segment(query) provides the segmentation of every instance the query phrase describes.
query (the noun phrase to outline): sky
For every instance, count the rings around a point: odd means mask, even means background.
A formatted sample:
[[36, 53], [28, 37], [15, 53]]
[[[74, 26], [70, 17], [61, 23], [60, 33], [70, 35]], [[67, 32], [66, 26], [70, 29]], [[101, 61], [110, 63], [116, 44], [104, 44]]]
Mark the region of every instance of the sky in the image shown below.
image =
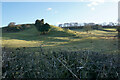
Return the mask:
[[46, 22], [52, 25], [57, 25], [63, 23], [71, 22], [86, 23], [95, 22], [93, 23], [113, 22], [117, 22], [118, 18], [118, 3], [113, 1], [110, 2], [102, 0], [96, 0], [85, 1], [81, 0], [81, 2], [2, 2], [2, 26], [6, 26], [11, 22], [15, 22], [16, 24], [20, 24], [35, 23], [35, 20], [38, 19], [44, 19], [45, 21]]

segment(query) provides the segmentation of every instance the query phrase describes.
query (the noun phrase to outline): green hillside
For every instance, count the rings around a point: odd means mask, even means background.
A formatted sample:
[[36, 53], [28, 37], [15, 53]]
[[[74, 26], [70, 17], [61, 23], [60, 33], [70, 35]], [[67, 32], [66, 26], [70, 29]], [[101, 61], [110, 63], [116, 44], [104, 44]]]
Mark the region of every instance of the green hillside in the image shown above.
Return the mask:
[[[2, 46], [11, 47], [37, 47], [41, 45], [39, 44], [44, 44], [45, 46], [45, 44], [49, 45], [52, 44], [48, 42], [54, 42], [52, 41], [56, 42], [57, 45], [60, 41], [60, 43], [64, 43], [64, 42], [68, 41], [69, 37], [75, 37], [76, 35], [75, 31], [70, 30], [61, 28], [60, 27], [52, 26], [51, 24], [50, 28], [51, 26], [51, 29], [49, 33], [44, 35], [41, 35], [37, 30], [35, 27], [36, 26], [31, 26], [31, 28], [29, 29], [24, 30], [19, 32], [11, 33], [3, 33], [2, 36], [3, 41], [2, 45], [3, 44]], [[50, 44], [47, 44], [48, 43]]]
[[[113, 28], [102, 30], [92, 30], [87, 33], [84, 29], [76, 29], [72, 30], [60, 28], [55, 26], [50, 25], [51, 29], [48, 34], [43, 35], [39, 33], [34, 25], [33, 25], [28, 29], [26, 29], [22, 31], [11, 33], [12, 32], [7, 32], [2, 34], [2, 52], [5, 56], [2, 59], [4, 60], [3, 65], [3, 76], [7, 78], [71, 78], [75, 78], [72, 73], [73, 71], [76, 76], [83, 78], [93, 78], [98, 75], [98, 79], [103, 77], [103, 75], [106, 75], [111, 78], [111, 72], [114, 78], [120, 75], [115, 74], [120, 72], [118, 72], [119, 63], [118, 58], [120, 55], [118, 55], [118, 41], [117, 37], [114, 37], [118, 34], [115, 28]], [[98, 71], [102, 71], [103, 73], [102, 74]], [[77, 68], [80, 67], [81, 69]], [[10, 66], [5, 66], [8, 65]]]
[[38, 32], [34, 25], [32, 25], [31, 28], [23, 30], [23, 31], [12, 33], [3, 33], [2, 36], [2, 47], [14, 48], [21, 47], [34, 47], [39, 48], [41, 46], [48, 49], [52, 49], [56, 50], [61, 49], [68, 50], [76, 50], [87, 49], [96, 51], [100, 51], [102, 50], [106, 52], [110, 51], [109, 52], [117, 50], [117, 40], [116, 36], [115, 38], [113, 37], [117, 35], [117, 32], [114, 28], [109, 31], [93, 30], [88, 33], [83, 30], [85, 29], [79, 29], [73, 30], [65, 29], [58, 27], [50, 25], [51, 29], [50, 32], [48, 34], [42, 35]]
[[75, 34], [76, 36], [75, 31], [67, 30], [69, 29], [64, 29], [59, 27], [53, 26], [51, 24], [50, 28], [51, 26], [51, 29], [49, 33], [44, 35], [40, 35], [40, 34], [35, 27], [36, 26], [31, 26], [31, 28], [29, 29], [24, 30], [19, 32], [13, 33], [3, 33], [3, 36], [12, 38], [17, 39], [15, 38], [20, 39], [21, 38], [27, 40], [39, 40], [39, 38], [45, 36], [50, 36], [48, 37], [53, 36], [55, 37], [56, 35], [56, 37], [61, 36], [65, 36], [63, 37], [68, 36], [75, 36]]

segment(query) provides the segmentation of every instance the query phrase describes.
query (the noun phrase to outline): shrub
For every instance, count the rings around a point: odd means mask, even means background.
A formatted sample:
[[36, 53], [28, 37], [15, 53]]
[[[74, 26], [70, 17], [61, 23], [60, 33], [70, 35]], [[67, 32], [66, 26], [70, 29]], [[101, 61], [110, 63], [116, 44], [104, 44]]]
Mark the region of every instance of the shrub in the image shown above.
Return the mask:
[[2, 31], [5, 32], [16, 32], [23, 31], [23, 30], [31, 28], [34, 24], [22, 24], [14, 25], [16, 24], [12, 22], [8, 24], [8, 26], [2, 28]]
[[117, 26], [118, 36], [119, 39], [120, 37], [120, 26]]
[[44, 30], [43, 28], [44, 32], [49, 32], [50, 28], [50, 26], [47, 22], [45, 25], [44, 23]]
[[15, 22], [10, 22], [8, 25], [8, 27], [15, 27]]
[[[120, 67], [119, 60], [120, 54], [106, 54], [99, 52], [95, 52], [88, 50], [77, 50], [73, 51], [65, 50], [59, 49], [61, 50], [56, 51], [49, 49], [48, 50], [41, 47], [42, 48], [38, 48], [38, 52], [27, 52], [28, 50], [28, 48], [21, 49], [23, 48], [11, 49], [3, 48], [2, 51], [3, 55], [2, 60], [3, 58], [2, 65], [2, 70], [3, 78], [9, 79], [10, 78], [64, 78], [62, 79], [71, 78], [75, 78], [75, 80], [80, 80], [75, 77], [76, 76], [79, 78], [86, 78], [86, 80], [100, 80], [104, 79], [108, 80], [112, 78], [115, 78], [112, 80], [120, 80], [119, 78], [120, 74], [119, 75], [120, 71], [119, 65]], [[74, 72], [74, 76], [73, 74]]]

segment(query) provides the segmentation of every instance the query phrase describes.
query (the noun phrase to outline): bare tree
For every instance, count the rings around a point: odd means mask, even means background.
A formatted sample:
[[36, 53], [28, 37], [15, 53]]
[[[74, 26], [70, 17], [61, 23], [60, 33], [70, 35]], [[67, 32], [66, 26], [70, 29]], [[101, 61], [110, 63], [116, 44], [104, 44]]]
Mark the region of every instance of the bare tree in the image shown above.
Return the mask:
[[68, 27], [69, 23], [64, 23], [64, 27]]

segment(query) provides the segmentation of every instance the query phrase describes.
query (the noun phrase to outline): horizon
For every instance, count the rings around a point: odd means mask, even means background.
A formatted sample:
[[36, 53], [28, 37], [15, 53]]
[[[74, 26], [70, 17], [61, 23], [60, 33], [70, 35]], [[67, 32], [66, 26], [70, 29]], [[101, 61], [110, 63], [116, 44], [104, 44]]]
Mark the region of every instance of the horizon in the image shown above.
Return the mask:
[[95, 23], [100, 24], [105, 22], [107, 23], [111, 22], [116, 23], [118, 19], [118, 14], [117, 16], [118, 10], [118, 3], [114, 2], [106, 2], [98, 4], [99, 3], [92, 2], [94, 3], [84, 2], [67, 2], [69, 3], [63, 2], [3, 2], [2, 5], [2, 27], [6, 26], [11, 22], [15, 22], [17, 24], [29, 24], [34, 23], [36, 19], [45, 19], [45, 23], [48, 23], [52, 25], [56, 25], [60, 24], [73, 22], [84, 23]]

